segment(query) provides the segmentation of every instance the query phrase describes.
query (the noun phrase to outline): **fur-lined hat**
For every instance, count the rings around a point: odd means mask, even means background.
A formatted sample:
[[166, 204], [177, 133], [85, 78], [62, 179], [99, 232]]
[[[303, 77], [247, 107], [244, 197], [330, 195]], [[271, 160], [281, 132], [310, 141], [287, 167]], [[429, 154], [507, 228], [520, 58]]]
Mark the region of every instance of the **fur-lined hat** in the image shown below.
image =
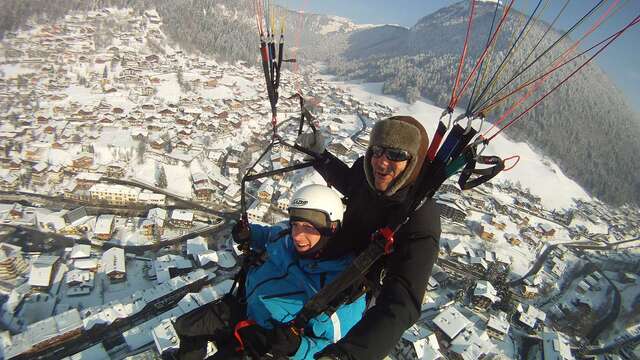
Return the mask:
[[[408, 116], [394, 116], [387, 119], [377, 122], [374, 126], [371, 132], [369, 146], [377, 146], [401, 149], [410, 153], [411, 157], [404, 171], [390, 185], [384, 193], [388, 197], [394, 194], [399, 190], [411, 184], [415, 181], [419, 174], [425, 159], [429, 143], [428, 135], [425, 129], [415, 118]], [[372, 151], [367, 151], [365, 155], [364, 169], [367, 180], [372, 189], [376, 190], [375, 185], [373, 171], [371, 164]]]

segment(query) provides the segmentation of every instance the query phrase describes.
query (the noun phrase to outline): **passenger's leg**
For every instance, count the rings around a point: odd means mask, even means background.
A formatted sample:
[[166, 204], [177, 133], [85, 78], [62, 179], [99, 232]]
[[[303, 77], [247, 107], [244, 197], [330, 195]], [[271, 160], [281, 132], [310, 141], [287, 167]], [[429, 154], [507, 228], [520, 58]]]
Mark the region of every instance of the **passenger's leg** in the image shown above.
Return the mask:
[[221, 299], [208, 305], [195, 310], [178, 318], [174, 325], [174, 328], [179, 336], [181, 343], [179, 354], [179, 358], [187, 360], [196, 359], [203, 359], [206, 352], [206, 347], [209, 340], [215, 341], [225, 339], [222, 343], [233, 336], [233, 326], [246, 316], [246, 309], [232, 296], [226, 296]]

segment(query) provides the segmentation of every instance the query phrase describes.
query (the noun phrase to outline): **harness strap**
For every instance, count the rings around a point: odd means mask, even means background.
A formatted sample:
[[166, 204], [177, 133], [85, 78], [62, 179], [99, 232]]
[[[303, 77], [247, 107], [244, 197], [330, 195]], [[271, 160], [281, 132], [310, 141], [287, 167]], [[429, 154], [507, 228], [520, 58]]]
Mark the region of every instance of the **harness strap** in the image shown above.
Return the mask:
[[239, 322], [238, 322], [234, 328], [234, 336], [237, 341], [238, 341], [239, 345], [236, 349], [237, 352], [244, 352], [245, 350], [245, 345], [243, 340], [239, 333], [239, 331], [243, 328], [248, 327], [254, 325], [256, 325], [256, 322], [252, 320], [243, 320]]
[[[467, 190], [480, 185], [490, 180], [504, 169], [504, 163], [501, 158], [494, 156], [479, 156], [476, 158], [471, 158], [463, 170], [458, 182], [459, 185], [462, 190]], [[487, 165], [494, 165], [487, 168], [475, 169], [476, 163]], [[471, 180], [469, 180], [472, 174], [479, 176]]]

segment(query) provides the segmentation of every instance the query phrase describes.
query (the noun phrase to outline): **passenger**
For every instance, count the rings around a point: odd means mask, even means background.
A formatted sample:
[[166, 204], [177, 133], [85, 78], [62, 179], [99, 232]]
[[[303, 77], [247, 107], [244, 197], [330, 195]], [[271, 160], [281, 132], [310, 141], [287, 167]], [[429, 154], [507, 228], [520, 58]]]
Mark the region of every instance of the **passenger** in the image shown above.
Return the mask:
[[177, 356], [181, 359], [204, 359], [207, 342], [212, 339], [218, 348], [212, 359], [225, 359], [242, 358], [235, 350], [239, 346], [244, 347], [245, 353], [255, 359], [266, 355], [272, 358], [313, 359], [314, 354], [338, 340], [360, 319], [365, 309], [365, 297], [361, 296], [351, 303], [339, 307], [332, 315], [322, 314], [310, 320], [303, 331], [294, 328], [289, 324], [307, 301], [321, 288], [342, 272], [352, 262], [352, 257], [344, 256], [329, 259], [324, 256], [324, 249], [341, 226], [344, 208], [342, 201], [335, 191], [323, 185], [308, 185], [296, 191], [290, 201], [288, 226], [262, 226], [253, 224], [248, 228], [236, 225], [232, 232], [235, 241], [240, 244], [248, 242], [252, 250], [263, 253], [261, 264], [255, 264], [249, 268], [244, 285], [244, 296], [228, 295], [208, 306], [198, 309], [179, 318], [174, 325], [182, 343]]
[[[348, 198], [343, 228], [337, 233], [331, 247], [325, 251], [325, 256], [339, 256], [343, 254], [358, 254], [366, 248], [374, 232], [388, 225], [391, 216], [403, 212], [408, 202], [412, 200], [413, 189], [426, 157], [429, 142], [426, 131], [415, 118], [407, 116], [396, 116], [376, 122], [371, 132], [369, 145], [364, 157], [359, 158], [350, 167], [325, 150], [324, 137], [319, 133], [301, 135], [297, 143], [318, 156], [314, 167], [328, 183]], [[362, 319], [346, 336], [320, 353], [317, 357], [324, 360], [372, 360], [384, 358], [394, 347], [405, 330], [419, 319], [421, 305], [431, 271], [438, 255], [441, 227], [438, 209], [432, 199], [425, 202], [395, 234], [394, 252], [383, 257], [372, 266], [367, 276], [372, 287], [379, 287], [370, 291], [376, 299], [374, 306], [367, 310]]]

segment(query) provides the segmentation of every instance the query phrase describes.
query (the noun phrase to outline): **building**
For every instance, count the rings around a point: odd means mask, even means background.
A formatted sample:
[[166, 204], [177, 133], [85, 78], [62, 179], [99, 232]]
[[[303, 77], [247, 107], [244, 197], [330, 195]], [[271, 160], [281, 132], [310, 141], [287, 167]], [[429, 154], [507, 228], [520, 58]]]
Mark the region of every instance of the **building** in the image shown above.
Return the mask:
[[172, 354], [178, 351], [180, 347], [180, 340], [178, 336], [173, 327], [171, 319], [163, 319], [152, 331], [154, 343], [158, 352], [162, 356], [169, 356], [166, 354]]
[[536, 226], [535, 231], [538, 236], [549, 238], [554, 236], [556, 231], [554, 228], [547, 224], [540, 223]]
[[29, 325], [25, 331], [15, 335], [8, 339], [4, 343], [4, 359], [11, 359], [23, 355], [24, 358], [29, 358], [28, 354], [45, 350], [50, 347], [72, 339], [80, 335], [83, 329], [83, 321], [77, 309], [72, 309], [65, 312]]
[[472, 323], [453, 306], [450, 306], [445, 309], [433, 319], [433, 323], [449, 339], [453, 339], [462, 331], [468, 326]]
[[482, 280], [477, 282], [472, 298], [472, 301], [476, 309], [486, 310], [493, 304], [501, 300], [497, 295], [497, 292], [490, 282], [485, 280]]
[[116, 247], [113, 247], [108, 250], [104, 252], [101, 261], [101, 267], [103, 272], [109, 277], [112, 282], [122, 281], [126, 279], [126, 266], [124, 249]]
[[267, 203], [271, 202], [272, 197], [274, 192], [274, 181], [270, 179], [266, 179], [260, 186], [257, 192], [258, 198], [262, 201]]
[[94, 160], [93, 155], [89, 153], [84, 152], [75, 156], [72, 160], [72, 165], [74, 169], [80, 170], [85, 169], [89, 169], [93, 164]]
[[22, 256], [22, 251], [20, 247], [6, 243], [0, 243], [0, 279], [5, 280], [15, 279], [18, 276], [20, 276], [27, 272], [29, 266], [24, 260]]
[[88, 216], [87, 212], [85, 208], [86, 207], [81, 207], [68, 211], [63, 215], [63, 218], [68, 226], [79, 220]]
[[509, 331], [510, 325], [508, 319], [508, 315], [504, 312], [500, 311], [496, 314], [491, 314], [487, 323], [486, 331], [489, 336], [497, 340], [502, 341]]
[[33, 260], [32, 261], [31, 270], [29, 276], [29, 285], [36, 291], [46, 291], [50, 288], [52, 279], [58, 265], [60, 258], [59, 256], [48, 256], [42, 255]]
[[111, 205], [124, 206], [132, 204], [137, 202], [141, 191], [139, 188], [135, 188], [119, 185], [104, 184], [100, 183], [92, 186], [89, 190], [91, 200], [98, 202], [105, 202]]
[[546, 329], [545, 329], [541, 336], [541, 342], [536, 346], [532, 346], [526, 357], [529, 360], [573, 360], [575, 359], [571, 351], [571, 345], [568, 339], [564, 334]]
[[495, 241], [496, 228], [492, 225], [488, 224], [482, 224], [480, 228], [480, 230], [479, 234], [481, 238], [487, 241]]
[[91, 255], [91, 246], [87, 244], [75, 244], [72, 249], [70, 256], [71, 259], [82, 259], [89, 258]]
[[138, 202], [142, 204], [148, 205], [161, 206], [166, 206], [166, 195], [162, 194], [154, 193], [147, 190], [144, 190], [138, 194]]
[[110, 240], [114, 231], [115, 223], [115, 215], [101, 215], [97, 218], [94, 230], [94, 234], [98, 239], [106, 241]]
[[183, 209], [174, 209], [171, 213], [170, 223], [176, 227], [188, 228], [192, 227], [194, 215], [192, 211], [187, 210]]
[[78, 269], [74, 269], [66, 273], [66, 280], [65, 282], [68, 287], [67, 295], [72, 296], [86, 295], [91, 293], [92, 289], [94, 288], [95, 274], [94, 272], [87, 270]]
[[504, 216], [492, 216], [490, 223], [496, 228], [501, 230], [505, 230], [506, 226], [508, 222], [508, 218], [507, 220]]
[[259, 200], [255, 200], [250, 206], [247, 210], [247, 213], [249, 220], [254, 221], [261, 222], [268, 211], [269, 209], [269, 205], [258, 201]]
[[536, 287], [525, 285], [523, 285], [522, 294], [525, 298], [529, 299], [533, 299], [538, 296], [538, 290]]
[[209, 182], [208, 179], [206, 182], [202, 182], [196, 183], [193, 184], [193, 190], [197, 200], [202, 201], [210, 201], [212, 195], [215, 191], [213, 187]]
[[283, 211], [288, 211], [290, 199], [290, 195], [288, 191], [281, 191], [280, 195], [278, 198], [276, 203], [278, 208], [279, 209]]
[[0, 175], [0, 191], [11, 192], [15, 192], [18, 188], [20, 181], [19, 182], [20, 178], [19, 177], [16, 173], [12, 172], [4, 175]]

